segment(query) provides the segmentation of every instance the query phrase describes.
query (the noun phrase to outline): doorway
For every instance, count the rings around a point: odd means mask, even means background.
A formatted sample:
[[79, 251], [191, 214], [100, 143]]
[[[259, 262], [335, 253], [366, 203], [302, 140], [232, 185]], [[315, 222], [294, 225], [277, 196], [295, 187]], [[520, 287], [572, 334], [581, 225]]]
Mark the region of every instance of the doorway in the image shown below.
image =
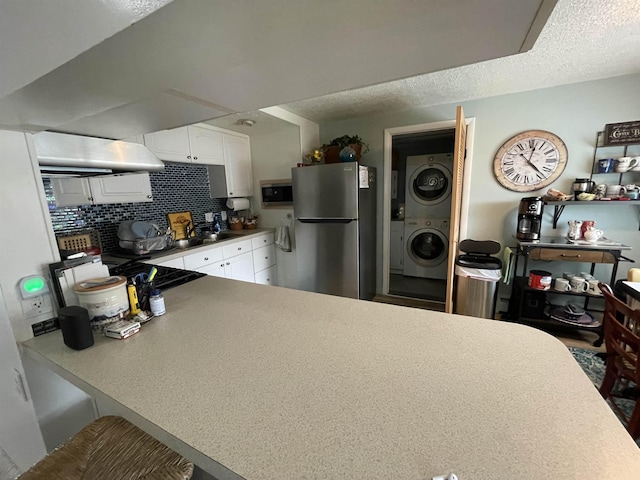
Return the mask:
[[[470, 147], [473, 136], [473, 118], [464, 123], [467, 127], [467, 153], [462, 175], [462, 189], [453, 189], [454, 156], [456, 135], [456, 121], [417, 125], [385, 130], [384, 192], [383, 199], [383, 294], [388, 300], [395, 298], [400, 305], [408, 300], [422, 303], [425, 308], [444, 311], [447, 294], [447, 284], [452, 282], [450, 270], [452, 257], [456, 255], [457, 240], [452, 242], [450, 238], [452, 215], [452, 210], [456, 204], [460, 206], [459, 221], [460, 233], [458, 238], [464, 238], [466, 228], [469, 182], [464, 182], [464, 177], [469, 178], [471, 162]], [[457, 202], [452, 202], [452, 195], [459, 197]]]

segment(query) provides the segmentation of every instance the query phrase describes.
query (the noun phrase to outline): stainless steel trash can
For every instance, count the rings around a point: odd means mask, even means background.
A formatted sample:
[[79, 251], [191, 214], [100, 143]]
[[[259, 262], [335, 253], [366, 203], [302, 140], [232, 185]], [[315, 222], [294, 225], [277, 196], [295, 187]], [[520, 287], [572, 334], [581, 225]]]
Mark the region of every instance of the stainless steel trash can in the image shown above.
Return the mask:
[[455, 272], [455, 290], [454, 313], [476, 317], [494, 319], [502, 263], [500, 259], [490, 256], [491, 253], [497, 253], [500, 249], [500, 244], [492, 241], [482, 241], [464, 240], [460, 245], [460, 250], [468, 253], [459, 255], [456, 259]]

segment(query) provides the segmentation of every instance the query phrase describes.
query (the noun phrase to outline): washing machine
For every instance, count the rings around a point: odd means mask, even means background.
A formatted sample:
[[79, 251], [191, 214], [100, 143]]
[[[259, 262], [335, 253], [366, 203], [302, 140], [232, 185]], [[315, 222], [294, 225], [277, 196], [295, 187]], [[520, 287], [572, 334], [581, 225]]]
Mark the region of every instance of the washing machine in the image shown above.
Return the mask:
[[447, 263], [449, 252], [449, 234], [450, 218], [431, 218], [429, 219], [405, 219], [404, 232], [405, 237], [403, 265], [403, 275], [408, 276], [435, 279], [447, 279]]
[[405, 202], [405, 218], [446, 218], [451, 216], [451, 209], [452, 179], [453, 154], [437, 154], [433, 155], [407, 156], [406, 167]]

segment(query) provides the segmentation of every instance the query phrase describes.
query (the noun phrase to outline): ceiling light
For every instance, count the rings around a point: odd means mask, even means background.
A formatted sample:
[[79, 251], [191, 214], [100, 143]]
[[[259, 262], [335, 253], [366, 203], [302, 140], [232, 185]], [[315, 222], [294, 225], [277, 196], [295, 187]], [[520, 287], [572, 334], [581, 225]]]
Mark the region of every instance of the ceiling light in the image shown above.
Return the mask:
[[256, 122], [254, 120], [248, 119], [240, 119], [238, 122], [240, 125], [248, 127], [252, 127]]

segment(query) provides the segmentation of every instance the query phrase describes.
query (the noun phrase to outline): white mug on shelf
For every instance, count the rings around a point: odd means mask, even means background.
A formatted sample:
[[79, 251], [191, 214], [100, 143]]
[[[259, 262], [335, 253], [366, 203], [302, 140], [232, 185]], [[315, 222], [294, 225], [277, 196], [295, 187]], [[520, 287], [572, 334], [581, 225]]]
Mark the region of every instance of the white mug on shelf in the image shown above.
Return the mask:
[[638, 159], [633, 157], [621, 157], [616, 160], [615, 168], [615, 172], [622, 173], [626, 172], [631, 169], [635, 168], [638, 164]]
[[584, 238], [589, 242], [595, 242], [600, 239], [603, 235], [604, 234], [602, 230], [597, 229], [593, 228], [588, 228], [584, 233]]
[[585, 278], [578, 276], [574, 276], [569, 280], [571, 291], [578, 293], [582, 293], [586, 292], [589, 286]]
[[602, 295], [600, 288], [598, 286], [599, 280], [595, 279], [590, 279], [592, 280], [588, 280], [588, 286], [587, 293], [591, 294], [592, 295]]
[[569, 282], [570, 281], [565, 278], [556, 278], [554, 284], [554, 290], [559, 291], [571, 291], [571, 286]]
[[626, 190], [624, 186], [620, 185], [609, 185], [607, 186], [606, 195], [608, 197], [617, 197], [625, 194]]

